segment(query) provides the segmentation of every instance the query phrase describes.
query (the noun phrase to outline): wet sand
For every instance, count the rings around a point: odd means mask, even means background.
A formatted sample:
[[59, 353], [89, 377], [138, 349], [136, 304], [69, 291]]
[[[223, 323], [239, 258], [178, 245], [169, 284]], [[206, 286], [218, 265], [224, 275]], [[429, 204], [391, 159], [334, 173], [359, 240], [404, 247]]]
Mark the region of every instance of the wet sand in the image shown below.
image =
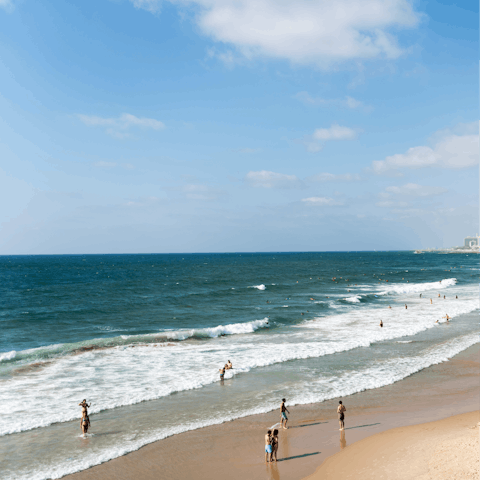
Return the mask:
[[336, 413], [337, 399], [317, 404], [290, 407], [290, 429], [280, 431], [278, 464], [265, 465], [263, 439], [267, 429], [281, 419], [278, 411], [249, 417], [173, 436], [146, 446], [139, 450], [81, 472], [65, 477], [71, 480], [130, 479], [151, 480], [160, 478], [177, 479], [221, 479], [242, 480], [247, 479], [300, 480], [314, 473], [319, 466], [334, 465], [333, 454], [345, 455], [359, 445], [353, 443], [391, 429], [446, 419], [451, 416], [478, 410], [480, 394], [480, 345], [476, 344], [447, 362], [430, 367], [395, 384], [341, 398], [347, 407], [344, 437], [340, 431]]

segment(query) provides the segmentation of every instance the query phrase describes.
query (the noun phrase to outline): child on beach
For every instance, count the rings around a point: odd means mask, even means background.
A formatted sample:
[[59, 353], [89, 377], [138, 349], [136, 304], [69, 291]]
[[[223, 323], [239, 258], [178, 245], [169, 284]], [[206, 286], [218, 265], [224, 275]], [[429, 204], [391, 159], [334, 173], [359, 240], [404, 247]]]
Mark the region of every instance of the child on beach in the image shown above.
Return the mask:
[[282, 399], [281, 410], [281, 424], [283, 428], [283, 429], [287, 429], [287, 424], [288, 418], [286, 414], [286, 413], [290, 413], [286, 407], [285, 405], [286, 399], [284, 398]]
[[266, 435], [265, 436], [265, 461], [267, 464], [270, 460], [271, 462], [272, 450], [272, 434], [271, 430], [268, 430]]
[[337, 407], [337, 411], [338, 415], [340, 428], [339, 430], [344, 430], [344, 417], [345, 419], [344, 413], [346, 410], [345, 406], [342, 403], [342, 401], [339, 401], [339, 406]]

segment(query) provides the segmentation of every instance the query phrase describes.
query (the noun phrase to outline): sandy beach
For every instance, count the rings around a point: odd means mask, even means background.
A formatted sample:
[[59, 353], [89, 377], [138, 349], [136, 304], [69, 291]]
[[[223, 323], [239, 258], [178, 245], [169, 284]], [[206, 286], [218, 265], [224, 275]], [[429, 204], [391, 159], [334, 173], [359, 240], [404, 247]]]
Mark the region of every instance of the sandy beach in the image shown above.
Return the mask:
[[[72, 480], [115, 479], [137, 479], [147, 480], [160, 478], [179, 479], [191, 478], [206, 479], [252, 479], [299, 480], [313, 474], [321, 466], [313, 478], [329, 478], [324, 471], [336, 472], [347, 456], [352, 466], [351, 453], [370, 451], [387, 440], [396, 444], [399, 450], [391, 449], [392, 455], [373, 465], [362, 463], [366, 478], [372, 478], [367, 468], [380, 468], [377, 478], [395, 478], [386, 473], [391, 465], [397, 469], [409, 461], [411, 451], [420, 452], [421, 461], [412, 471], [410, 478], [430, 479], [437, 466], [435, 458], [444, 458], [445, 442], [453, 439], [455, 448], [479, 448], [470, 445], [472, 432], [478, 436], [478, 430], [468, 429], [478, 423], [480, 347], [477, 343], [447, 362], [432, 366], [395, 384], [342, 398], [347, 408], [344, 436], [339, 430], [336, 412], [337, 399], [318, 404], [290, 407], [290, 429], [280, 432], [278, 464], [264, 465], [263, 436], [267, 429], [279, 421], [278, 412], [252, 416], [221, 424], [173, 436], [116, 459], [67, 477]], [[436, 441], [430, 443], [426, 451], [409, 444], [408, 437], [412, 434], [412, 445], [422, 444], [421, 437], [433, 429]], [[364, 463], [370, 458], [361, 453]], [[460, 476], [447, 478], [476, 478]], [[462, 461], [459, 470], [467, 464]], [[397, 438], [404, 442], [397, 445]]]

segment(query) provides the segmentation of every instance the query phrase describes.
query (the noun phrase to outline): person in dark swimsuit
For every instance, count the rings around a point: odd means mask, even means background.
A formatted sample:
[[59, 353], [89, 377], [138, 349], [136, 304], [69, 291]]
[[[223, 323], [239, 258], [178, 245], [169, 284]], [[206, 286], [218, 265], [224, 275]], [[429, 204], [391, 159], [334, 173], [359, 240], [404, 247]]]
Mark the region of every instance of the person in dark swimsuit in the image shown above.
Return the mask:
[[379, 326], [380, 324], [380, 327], [383, 327], [383, 322], [381, 319]]
[[220, 379], [223, 380], [224, 380], [225, 371], [227, 366], [226, 364], [223, 368], [219, 369], [220, 375]]
[[271, 443], [272, 447], [271, 462], [277, 462], [278, 442], [279, 444], [278, 435], [278, 429], [274, 429], [272, 437], [272, 441]]
[[344, 422], [344, 417], [345, 419], [344, 413], [346, 410], [345, 406], [343, 405], [342, 401], [339, 401], [339, 405], [337, 409], [338, 416], [339, 420], [340, 430], [344, 430], [345, 427]]

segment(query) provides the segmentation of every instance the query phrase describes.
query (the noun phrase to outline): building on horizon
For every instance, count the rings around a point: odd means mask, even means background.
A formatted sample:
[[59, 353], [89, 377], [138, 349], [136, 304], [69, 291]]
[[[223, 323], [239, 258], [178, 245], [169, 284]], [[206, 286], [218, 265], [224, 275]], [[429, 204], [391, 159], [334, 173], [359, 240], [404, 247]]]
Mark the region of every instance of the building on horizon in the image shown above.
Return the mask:
[[465, 237], [464, 242], [464, 247], [469, 248], [479, 248], [480, 244], [480, 238], [478, 234], [478, 232], [475, 237], [471, 236]]

